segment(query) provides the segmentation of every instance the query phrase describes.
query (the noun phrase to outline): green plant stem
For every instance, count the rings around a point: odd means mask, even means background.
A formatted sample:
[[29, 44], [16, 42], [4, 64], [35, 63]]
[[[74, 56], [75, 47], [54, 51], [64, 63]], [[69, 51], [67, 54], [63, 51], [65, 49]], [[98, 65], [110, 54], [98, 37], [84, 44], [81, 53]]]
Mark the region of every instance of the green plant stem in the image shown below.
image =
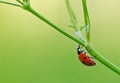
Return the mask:
[[100, 62], [106, 66], [110, 69], [114, 71], [115, 72], [120, 75], [120, 68], [115, 65], [111, 62], [105, 58], [98, 52], [89, 44], [86, 46], [84, 42], [80, 40], [77, 39], [66, 32], [56, 25], [50, 21], [46, 18], [41, 15], [29, 6], [30, 7], [24, 7], [28, 9], [24, 9], [28, 11], [43, 21], [49, 25], [53, 28], [57, 30], [59, 32], [66, 36], [72, 40], [78, 43], [84, 47], [85, 47], [88, 52], [93, 56]]
[[103, 64], [115, 72], [120, 75], [120, 68], [115, 65], [107, 59], [104, 57], [98, 52], [90, 45], [89, 44], [86, 48], [87, 51], [89, 51], [89, 54], [95, 57], [95, 59], [96, 59]]
[[84, 17], [86, 30], [86, 38], [89, 44], [90, 41], [90, 21], [88, 11], [86, 3], [86, 0], [82, 0], [83, 7]]
[[0, 3], [2, 3], [14, 6], [19, 7], [21, 7], [21, 5], [16, 4], [4, 1], [0, 0]]
[[120, 75], [120, 69], [115, 65], [111, 62], [105, 58], [98, 52], [90, 45], [87, 45], [86, 47], [85, 43], [80, 40], [77, 39], [67, 33], [61, 29], [59, 29], [61, 28], [51, 22], [47, 19], [41, 15], [31, 8], [29, 8], [28, 11], [32, 13], [32, 14], [36, 16], [40, 19], [47, 23], [47, 24], [51, 26], [55, 29], [69, 38], [78, 43], [84, 47], [85, 47], [87, 51], [99, 61], [106, 66], [115, 72]]
[[43, 21], [49, 25], [53, 28], [55, 29], [64, 35], [76, 42], [85, 47], [85, 43], [83, 41], [79, 40], [76, 38], [72, 36], [63, 30], [62, 31], [61, 27], [59, 27], [50, 21], [46, 18], [41, 15], [33, 9], [30, 7], [31, 8], [27, 9], [28, 11], [32, 13], [32, 14], [36, 16]]
[[22, 1], [18, 0], [15, 0], [22, 5], [24, 5]]
[[76, 17], [70, 4], [69, 0], [66, 0], [66, 4], [68, 11], [68, 13], [70, 17], [71, 21], [73, 25], [72, 27], [74, 28], [76, 32], [75, 33], [78, 38], [86, 43], [87, 43], [82, 34], [80, 30], [81, 29], [77, 29], [79, 28]]
[[68, 13], [71, 19], [73, 25], [73, 29], [74, 27], [75, 31], [78, 31], [77, 27], [78, 29], [78, 26], [76, 24], [76, 18], [74, 13], [69, 2], [69, 0], [66, 0], [67, 10], [68, 8]]

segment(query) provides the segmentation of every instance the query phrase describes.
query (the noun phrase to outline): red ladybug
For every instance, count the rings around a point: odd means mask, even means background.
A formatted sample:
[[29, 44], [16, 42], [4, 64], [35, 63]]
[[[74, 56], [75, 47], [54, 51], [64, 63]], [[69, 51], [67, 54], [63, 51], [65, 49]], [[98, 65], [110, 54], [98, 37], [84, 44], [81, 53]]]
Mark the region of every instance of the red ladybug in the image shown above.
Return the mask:
[[93, 61], [93, 57], [89, 57], [86, 53], [85, 51], [84, 53], [84, 51], [80, 49], [80, 44], [77, 49], [79, 61], [80, 60], [84, 65], [89, 66], [93, 66], [97, 64]]

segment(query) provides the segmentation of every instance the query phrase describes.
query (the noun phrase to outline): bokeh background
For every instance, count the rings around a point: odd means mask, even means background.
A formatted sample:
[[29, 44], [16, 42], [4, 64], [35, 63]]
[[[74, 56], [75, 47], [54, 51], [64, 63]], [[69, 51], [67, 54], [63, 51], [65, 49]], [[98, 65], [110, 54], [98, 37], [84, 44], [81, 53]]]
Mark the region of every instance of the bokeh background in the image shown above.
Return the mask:
[[[63, 35], [55, 30], [39, 19], [28, 12], [16, 7], [11, 6], [0, 3], [0, 83], [89, 83], [120, 83], [120, 76], [112, 71], [102, 64], [96, 60], [97, 65], [93, 67], [88, 67], [83, 65], [78, 59], [76, 51], [76, 48], [78, 44]], [[88, 6], [91, 22], [91, 40], [92, 44], [103, 56], [107, 58], [115, 64], [120, 67], [120, 4], [120, 0], [87, 0]], [[70, 21], [65, 4], [65, 0], [31, 0], [33, 8], [50, 20], [55, 23], [70, 34], [74, 35], [74, 30], [68, 27]], [[81, 0], [71, 0], [71, 2], [77, 17], [80, 25], [84, 25], [83, 13], [82, 8]], [[15, 2], [15, 0], [5, 0], [10, 1]]]

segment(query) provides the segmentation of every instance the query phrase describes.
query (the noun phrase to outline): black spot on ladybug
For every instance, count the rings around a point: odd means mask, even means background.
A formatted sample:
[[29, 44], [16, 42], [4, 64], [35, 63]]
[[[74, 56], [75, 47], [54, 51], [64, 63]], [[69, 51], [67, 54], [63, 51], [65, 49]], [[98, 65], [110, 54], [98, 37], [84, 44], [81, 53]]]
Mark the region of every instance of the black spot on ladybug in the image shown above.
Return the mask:
[[83, 58], [86, 59], [86, 57]]
[[83, 64], [85, 64], [85, 61], [82, 61]]
[[92, 65], [92, 63], [89, 63], [89, 65]]

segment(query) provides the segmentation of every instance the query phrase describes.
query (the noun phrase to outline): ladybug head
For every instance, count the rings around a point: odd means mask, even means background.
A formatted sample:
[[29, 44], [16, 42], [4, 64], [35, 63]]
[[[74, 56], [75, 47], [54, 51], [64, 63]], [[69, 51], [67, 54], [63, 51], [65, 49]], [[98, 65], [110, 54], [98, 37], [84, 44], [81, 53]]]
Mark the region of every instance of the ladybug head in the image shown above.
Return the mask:
[[79, 45], [77, 49], [77, 51], [78, 55], [79, 55], [85, 51], [81, 50], [80, 45]]

